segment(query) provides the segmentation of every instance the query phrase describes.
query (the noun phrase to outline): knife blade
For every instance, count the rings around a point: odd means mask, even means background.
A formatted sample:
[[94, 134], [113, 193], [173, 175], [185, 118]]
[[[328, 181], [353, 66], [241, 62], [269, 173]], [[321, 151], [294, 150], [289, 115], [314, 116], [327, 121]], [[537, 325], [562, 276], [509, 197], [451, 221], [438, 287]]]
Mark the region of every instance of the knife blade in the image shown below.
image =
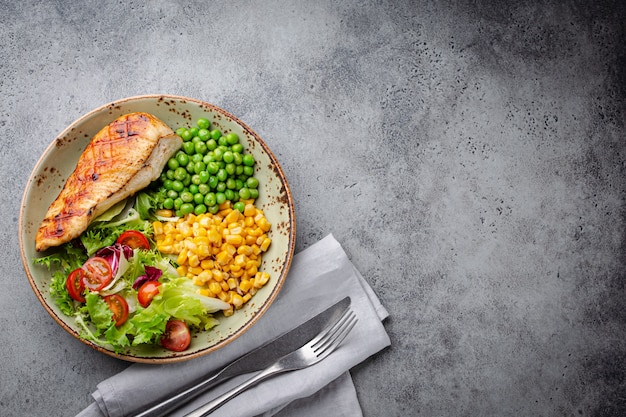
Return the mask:
[[242, 356], [219, 370], [206, 379], [155, 405], [135, 415], [135, 417], [161, 417], [167, 414], [215, 386], [233, 377], [247, 373], [261, 370], [273, 363], [279, 358], [301, 347], [322, 331], [329, 323], [338, 318], [351, 303], [350, 297], [346, 297], [340, 301], [302, 324]]

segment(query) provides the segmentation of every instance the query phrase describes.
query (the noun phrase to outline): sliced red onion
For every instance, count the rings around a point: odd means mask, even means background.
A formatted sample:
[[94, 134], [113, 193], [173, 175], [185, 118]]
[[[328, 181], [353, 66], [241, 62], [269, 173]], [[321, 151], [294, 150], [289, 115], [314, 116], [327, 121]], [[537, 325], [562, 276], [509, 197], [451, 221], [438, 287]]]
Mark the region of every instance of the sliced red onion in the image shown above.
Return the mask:
[[129, 246], [116, 243], [114, 245], [102, 248], [96, 252], [96, 256], [102, 257], [108, 261], [111, 267], [112, 272], [115, 277], [120, 263], [120, 257], [122, 253], [126, 259], [130, 259], [133, 255], [133, 250]]
[[145, 274], [140, 276], [136, 279], [132, 285], [133, 289], [137, 289], [146, 282], [151, 281], [157, 281], [161, 277], [163, 273], [161, 269], [155, 267], [144, 265]]

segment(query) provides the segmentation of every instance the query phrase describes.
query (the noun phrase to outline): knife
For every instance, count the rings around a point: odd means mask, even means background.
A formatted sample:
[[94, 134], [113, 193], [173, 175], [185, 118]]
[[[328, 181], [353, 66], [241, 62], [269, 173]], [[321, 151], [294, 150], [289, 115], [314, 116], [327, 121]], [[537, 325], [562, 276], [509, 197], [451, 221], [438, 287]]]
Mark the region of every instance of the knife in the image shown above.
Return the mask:
[[337, 319], [351, 303], [350, 297], [346, 297], [340, 301], [292, 330], [285, 333], [235, 360], [218, 371], [208, 378], [196, 384], [134, 416], [137, 417], [162, 417], [215, 386], [233, 377], [247, 373], [261, 370], [273, 363], [279, 358], [301, 347], [322, 331], [329, 323]]

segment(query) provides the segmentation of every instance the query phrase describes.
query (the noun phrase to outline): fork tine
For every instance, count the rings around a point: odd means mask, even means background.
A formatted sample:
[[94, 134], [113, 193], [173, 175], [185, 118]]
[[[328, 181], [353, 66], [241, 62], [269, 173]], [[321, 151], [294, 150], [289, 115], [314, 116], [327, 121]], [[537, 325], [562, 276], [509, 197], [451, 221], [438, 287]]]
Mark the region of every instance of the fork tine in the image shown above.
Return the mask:
[[318, 343], [322, 340], [326, 338], [331, 331], [343, 320], [350, 311], [350, 307], [347, 307], [342, 313], [340, 317], [333, 322], [329, 323], [319, 334], [308, 342], [307, 345], [312, 346], [316, 345]]
[[318, 358], [327, 356], [334, 351], [350, 332], [357, 322], [358, 320], [353, 311], [349, 311], [331, 330], [324, 339], [311, 346]]

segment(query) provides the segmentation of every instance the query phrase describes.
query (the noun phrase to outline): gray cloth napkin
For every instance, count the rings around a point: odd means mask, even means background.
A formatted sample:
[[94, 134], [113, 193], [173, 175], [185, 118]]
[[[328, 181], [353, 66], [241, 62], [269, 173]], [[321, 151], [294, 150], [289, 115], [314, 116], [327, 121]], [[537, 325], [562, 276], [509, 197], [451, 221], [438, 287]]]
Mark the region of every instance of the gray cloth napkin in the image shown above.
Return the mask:
[[[275, 376], [244, 392], [214, 412], [212, 416], [274, 416], [287, 417], [299, 415], [316, 416], [340, 415], [350, 417], [362, 416], [349, 370], [391, 343], [381, 322], [389, 315], [372, 290], [349, 260], [339, 243], [330, 235], [295, 255], [287, 278], [279, 295], [272, 305], [250, 330], [224, 348], [203, 357], [184, 362], [164, 365], [133, 364], [120, 373], [100, 383], [93, 395], [95, 402], [80, 413], [77, 417], [118, 417], [129, 416], [156, 400], [166, 398], [191, 382], [220, 368], [240, 356], [304, 322], [347, 296], [351, 297], [353, 309], [359, 321], [338, 350], [319, 363], [308, 368]], [[182, 416], [246, 379], [250, 376], [244, 375], [221, 384], [170, 415]]]

